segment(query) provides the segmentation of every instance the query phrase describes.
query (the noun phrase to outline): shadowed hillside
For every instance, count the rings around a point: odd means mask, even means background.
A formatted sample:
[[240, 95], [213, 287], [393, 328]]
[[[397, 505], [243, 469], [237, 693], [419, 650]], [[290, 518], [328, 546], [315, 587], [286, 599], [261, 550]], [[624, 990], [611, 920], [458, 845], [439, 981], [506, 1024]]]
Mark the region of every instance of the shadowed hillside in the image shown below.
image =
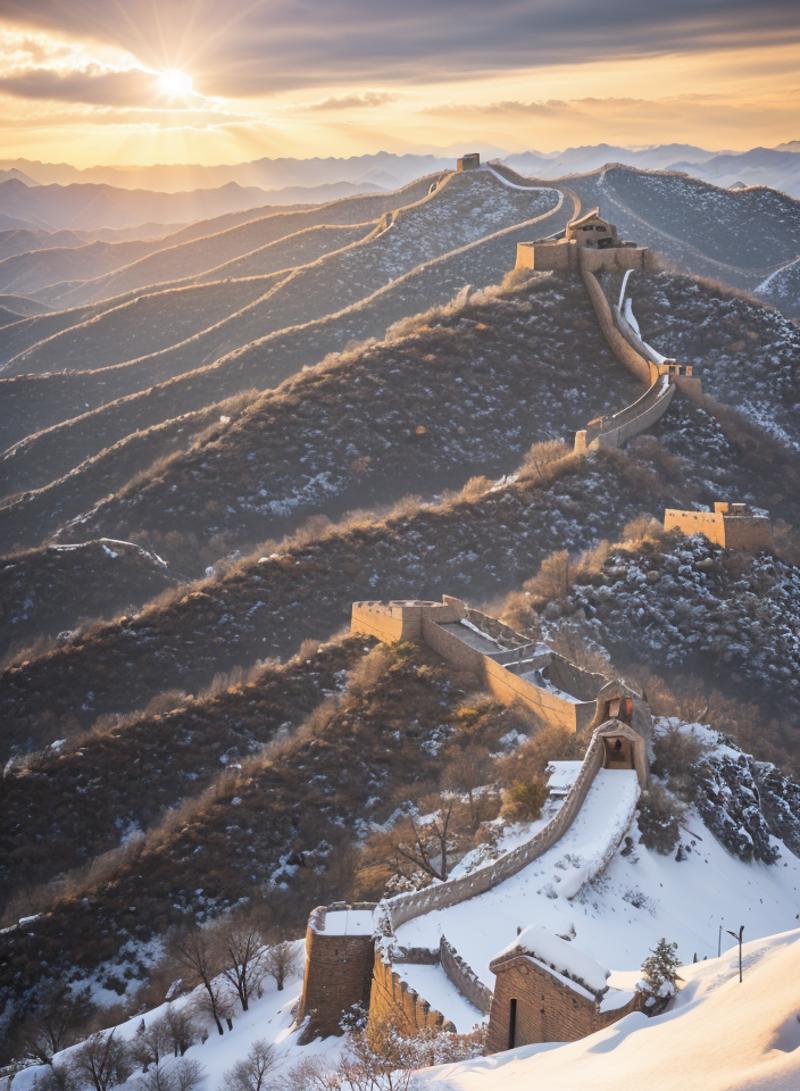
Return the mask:
[[570, 184], [580, 193], [585, 205], [599, 205], [606, 216], [618, 225], [621, 235], [652, 247], [683, 269], [694, 274], [715, 277], [740, 288], [755, 288], [771, 271], [800, 254], [800, 202], [776, 190], [760, 187], [731, 191], [697, 179], [665, 171], [643, 171], [612, 165], [586, 176], [570, 179]]
[[[3, 457], [12, 492], [40, 484], [135, 429], [142, 428], [248, 388], [273, 386], [306, 364], [316, 363], [331, 351], [339, 351], [349, 343], [385, 334], [386, 328], [399, 319], [449, 299], [468, 282], [481, 287], [499, 281], [508, 270], [515, 241], [531, 232], [528, 220], [411, 269], [375, 292], [367, 282], [361, 288], [365, 295], [344, 311], [259, 338], [208, 366], [55, 427], [20, 443]], [[112, 382], [127, 388], [147, 377], [156, 382], [163, 370], [184, 369], [197, 350], [196, 341], [104, 374], [106, 392]], [[329, 292], [337, 291], [336, 277], [342, 270], [338, 256], [335, 264], [323, 261], [301, 271], [281, 288], [286, 306], [303, 311], [300, 277], [317, 281], [317, 307], [323, 310]], [[94, 374], [58, 377], [59, 403], [69, 406], [71, 398], [80, 398], [79, 405], [99, 396]], [[245, 342], [253, 335], [248, 324], [263, 329], [270, 300], [255, 306], [212, 336], [222, 338], [222, 332]], [[531, 218], [541, 230], [563, 226], [568, 212], [563, 209]], [[373, 258], [369, 243], [344, 252], [343, 260], [362, 268]], [[382, 244], [377, 259], [393, 252]], [[292, 316], [284, 310], [285, 321]]]
[[348, 198], [294, 212], [276, 212], [211, 234], [172, 243], [169, 237], [162, 248], [137, 261], [117, 267], [116, 272], [87, 281], [83, 286], [70, 289], [70, 304], [88, 302], [110, 297], [130, 290], [206, 272], [224, 262], [250, 253], [255, 249], [307, 227], [323, 224], [359, 224], [376, 219], [394, 208], [410, 204], [424, 197], [436, 177], [421, 179], [395, 192]]
[[55, 545], [27, 552], [8, 555], [0, 561], [0, 601], [2, 605], [3, 626], [0, 656], [4, 656], [9, 649], [30, 643], [40, 637], [51, 636], [74, 627], [82, 620], [112, 615], [123, 609], [133, 610], [175, 582], [165, 564], [156, 556], [129, 542], [101, 539], [72, 545]]
[[[24, 767], [11, 771], [4, 781], [4, 804], [0, 826], [4, 904], [22, 887], [49, 880], [133, 839], [162, 819], [168, 809], [202, 793], [209, 783], [277, 738], [284, 738], [324, 701], [342, 688], [347, 671], [353, 668], [372, 642], [363, 638], [351, 638], [296, 655], [284, 665], [269, 663], [254, 668], [246, 677], [223, 676], [195, 700], [176, 692], [159, 696], [146, 711], [114, 719], [92, 731], [48, 749]], [[138, 769], [137, 778], [119, 776], [120, 769]], [[148, 792], [141, 792], [141, 779], [146, 779]]]
[[[217, 536], [231, 547], [283, 535], [317, 510], [335, 516], [350, 508], [386, 504], [409, 492], [429, 494], [461, 484], [474, 473], [496, 476], [514, 469], [532, 442], [569, 435], [593, 414], [633, 400], [637, 385], [611, 360], [579, 281], [542, 277], [519, 289], [496, 293], [401, 323], [390, 341], [345, 354], [303, 372], [257, 400], [223, 434], [169, 463], [70, 527], [69, 536], [136, 533], [142, 541], [155, 530], [162, 544], [173, 531], [204, 541]], [[562, 360], [571, 353], [576, 371], [565, 375]]]
[[[50, 973], [69, 978], [95, 972], [104, 985], [113, 988], [119, 972], [126, 980], [143, 978], [154, 955], [141, 945], [172, 925], [208, 919], [243, 898], [261, 900], [267, 888], [274, 916], [297, 927], [308, 905], [329, 900], [352, 879], [352, 847], [369, 818], [387, 819], [396, 792], [412, 798], [435, 786], [448, 760], [476, 743], [498, 745], [499, 738], [520, 725], [507, 711], [491, 705], [485, 712], [470, 708], [471, 722], [461, 715], [465, 691], [445, 668], [424, 652], [401, 647], [394, 651], [378, 649], [351, 674], [341, 694], [308, 719], [294, 735], [271, 746], [220, 778], [186, 807], [76, 887], [82, 896], [64, 896], [28, 927], [3, 932], [0, 997], [23, 997], [31, 984]], [[91, 920], [92, 943], [84, 941]]]

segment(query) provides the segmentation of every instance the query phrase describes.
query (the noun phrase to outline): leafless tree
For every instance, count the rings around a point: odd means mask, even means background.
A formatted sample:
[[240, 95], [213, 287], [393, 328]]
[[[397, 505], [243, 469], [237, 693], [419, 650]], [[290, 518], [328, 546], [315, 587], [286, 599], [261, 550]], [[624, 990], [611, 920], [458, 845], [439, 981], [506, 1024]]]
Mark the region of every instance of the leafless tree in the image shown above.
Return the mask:
[[152, 1068], [136, 1082], [137, 1091], [193, 1091], [202, 1085], [206, 1077], [204, 1068], [198, 1061], [191, 1059], [181, 1059], [170, 1061], [162, 1062]]
[[160, 1061], [172, 1049], [172, 1040], [165, 1016], [161, 1016], [146, 1025], [142, 1022], [130, 1046], [132, 1059], [146, 1072], [151, 1065], [158, 1065]]
[[177, 1006], [173, 1004], [168, 1004], [163, 1017], [169, 1034], [170, 1043], [175, 1057], [182, 1057], [197, 1038], [197, 1027], [187, 1006]]
[[223, 1021], [230, 1031], [233, 1027], [233, 1018], [235, 1010], [235, 995], [231, 991], [227, 983], [216, 978], [211, 980], [196, 997], [193, 1004], [193, 1010], [203, 1019], [212, 1018], [220, 1034], [224, 1034]]
[[124, 1042], [115, 1038], [115, 1030], [107, 1034], [99, 1032], [92, 1035], [72, 1053], [69, 1064], [70, 1075], [78, 1082], [88, 1085], [98, 1091], [105, 1091], [126, 1081], [132, 1070], [130, 1054]]
[[258, 1040], [253, 1043], [246, 1057], [235, 1064], [225, 1077], [225, 1088], [234, 1091], [266, 1091], [268, 1078], [277, 1065], [277, 1059], [274, 1047], [263, 1040]]
[[57, 1064], [51, 1066], [48, 1070], [35, 1078], [32, 1091], [78, 1091], [78, 1085], [68, 1069], [64, 1065]]
[[275, 980], [277, 991], [282, 991], [286, 981], [289, 977], [296, 973], [299, 967], [299, 958], [294, 946], [290, 941], [283, 940], [266, 948], [264, 954], [264, 965], [266, 972]]
[[42, 995], [36, 1011], [29, 1021], [22, 1037], [23, 1052], [32, 1059], [44, 1064], [49, 1064], [53, 1056], [76, 1040], [76, 1031], [89, 1017], [93, 1008], [87, 989], [73, 994], [65, 984], [46, 990]]
[[222, 1022], [223, 1015], [219, 1005], [223, 1002], [223, 991], [214, 980], [221, 968], [218, 940], [216, 934], [212, 930], [197, 929], [178, 938], [173, 945], [174, 956], [190, 977], [193, 983], [202, 985], [207, 1002], [201, 1009], [212, 1018], [220, 1035], [225, 1034]]
[[433, 812], [433, 816], [425, 821], [409, 816], [400, 819], [387, 831], [381, 833], [375, 838], [373, 848], [395, 862], [399, 870], [406, 874], [410, 865], [411, 871], [418, 871], [432, 879], [446, 880], [449, 872], [449, 852], [451, 848], [451, 823], [455, 799], [442, 797], [438, 808]]
[[488, 748], [473, 744], [456, 754], [443, 771], [441, 784], [447, 789], [465, 793], [467, 797], [470, 823], [475, 831], [484, 817], [481, 807], [481, 795], [477, 793], [477, 789], [481, 788], [493, 778], [493, 763]]
[[259, 990], [264, 978], [268, 972], [265, 962], [265, 954], [264, 941], [259, 929], [254, 923], [246, 921], [227, 921], [218, 926], [218, 933], [227, 964], [221, 972], [239, 997], [243, 1011], [248, 1011], [250, 996]]

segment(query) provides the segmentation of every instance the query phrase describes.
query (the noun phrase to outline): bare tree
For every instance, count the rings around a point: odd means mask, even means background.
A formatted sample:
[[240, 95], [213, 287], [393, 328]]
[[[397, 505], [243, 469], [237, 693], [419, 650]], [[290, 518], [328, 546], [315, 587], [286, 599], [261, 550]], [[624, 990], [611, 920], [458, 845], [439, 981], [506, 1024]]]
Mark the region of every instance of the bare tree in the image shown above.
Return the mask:
[[220, 1035], [224, 1034], [220, 1004], [222, 997], [222, 990], [214, 980], [220, 969], [219, 947], [216, 934], [207, 930], [197, 929], [176, 939], [173, 948], [175, 958], [190, 976], [193, 984], [202, 984], [206, 998], [206, 1003], [202, 1010], [211, 1016]]
[[451, 821], [453, 813], [454, 798], [443, 798], [432, 816], [424, 821], [408, 816], [400, 819], [387, 831], [380, 833], [376, 839], [375, 848], [387, 854], [401, 872], [407, 874], [410, 866], [412, 873], [417, 870], [432, 879], [446, 880], [449, 872], [449, 852], [451, 848]]
[[206, 1077], [204, 1068], [198, 1061], [191, 1059], [180, 1059], [171, 1061], [161, 1062], [140, 1078], [136, 1083], [137, 1091], [192, 1091], [202, 1085]]
[[197, 1038], [197, 1028], [188, 1007], [184, 1005], [179, 1007], [173, 1004], [168, 1004], [163, 1017], [168, 1031], [171, 1046], [175, 1057], [182, 1057]]
[[223, 1021], [231, 1031], [233, 1027], [233, 1017], [235, 1010], [235, 996], [231, 991], [227, 983], [218, 979], [211, 979], [208, 985], [198, 994], [193, 1003], [193, 1010], [203, 1018], [210, 1018], [214, 1021], [219, 1033], [224, 1034]]
[[484, 816], [481, 806], [482, 795], [476, 791], [493, 779], [493, 763], [487, 747], [472, 744], [456, 754], [444, 769], [442, 776], [442, 783], [445, 788], [465, 793], [467, 797], [470, 821], [473, 831], [477, 829]]
[[277, 1065], [277, 1059], [274, 1047], [263, 1040], [258, 1040], [253, 1043], [246, 1057], [235, 1064], [231, 1070], [226, 1073], [225, 1080], [225, 1088], [234, 1091], [266, 1091], [268, 1078]]
[[130, 1054], [124, 1042], [115, 1037], [113, 1029], [109, 1034], [97, 1033], [92, 1035], [72, 1053], [69, 1064], [70, 1075], [77, 1081], [89, 1085], [97, 1091], [105, 1091], [126, 1081], [131, 1074], [132, 1068]]
[[35, 1078], [32, 1091], [78, 1091], [78, 1084], [65, 1066], [57, 1064], [51, 1066], [48, 1070]]
[[169, 1028], [165, 1017], [161, 1016], [146, 1025], [143, 1021], [130, 1045], [131, 1055], [134, 1061], [141, 1066], [145, 1073], [152, 1064], [158, 1066], [160, 1060], [172, 1049], [172, 1042]]
[[89, 997], [89, 990], [85, 989], [73, 994], [66, 985], [58, 985], [47, 990], [40, 996], [37, 1010], [28, 1022], [22, 1036], [22, 1045], [25, 1055], [43, 1064], [49, 1064], [53, 1056], [77, 1040], [77, 1031], [92, 1013], [93, 1006]]
[[248, 1011], [250, 998], [253, 993], [258, 991], [268, 971], [265, 962], [265, 951], [263, 938], [258, 928], [254, 923], [246, 921], [225, 921], [218, 926], [220, 942], [225, 954], [227, 965], [222, 971], [224, 977], [235, 991], [240, 1001], [243, 1011]]
[[286, 981], [289, 977], [296, 973], [299, 967], [299, 958], [294, 946], [291, 942], [284, 940], [265, 948], [263, 965], [266, 971], [275, 981], [278, 992], [282, 991]]

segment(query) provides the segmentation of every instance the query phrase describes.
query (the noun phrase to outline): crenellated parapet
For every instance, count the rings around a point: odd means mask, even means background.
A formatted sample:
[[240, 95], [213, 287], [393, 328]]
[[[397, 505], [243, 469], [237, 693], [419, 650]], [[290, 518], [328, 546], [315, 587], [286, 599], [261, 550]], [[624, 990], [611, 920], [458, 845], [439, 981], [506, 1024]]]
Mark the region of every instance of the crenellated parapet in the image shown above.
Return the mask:
[[773, 543], [771, 522], [767, 515], [757, 514], [744, 502], [716, 501], [712, 511], [701, 511], [666, 509], [664, 515], [664, 531], [676, 530], [686, 535], [701, 534], [711, 541], [725, 548], [734, 548], [748, 550], [770, 549]]

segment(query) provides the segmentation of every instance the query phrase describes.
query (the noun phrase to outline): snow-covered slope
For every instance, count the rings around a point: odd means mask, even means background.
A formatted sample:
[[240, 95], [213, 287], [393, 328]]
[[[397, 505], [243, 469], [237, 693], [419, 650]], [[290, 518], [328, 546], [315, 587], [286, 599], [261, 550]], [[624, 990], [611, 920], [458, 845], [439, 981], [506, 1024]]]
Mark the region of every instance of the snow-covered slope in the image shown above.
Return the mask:
[[684, 986], [670, 1011], [651, 1020], [642, 1013], [631, 1014], [610, 1027], [578, 1042], [555, 1046], [551, 1044], [529, 1046], [479, 1060], [429, 1070], [420, 1077], [420, 1086], [428, 1091], [521, 1091], [532, 1087], [555, 1091], [610, 1091], [638, 1087], [669, 1091], [785, 1091], [800, 1087], [800, 998], [797, 987], [800, 976], [800, 929], [744, 945], [744, 981], [738, 982], [736, 954], [728, 952], [722, 958], [683, 967]]
[[[682, 831], [683, 860], [661, 855], [643, 845], [635, 823], [620, 851], [616, 852], [604, 872], [570, 899], [574, 885], [570, 881], [592, 853], [602, 856], [602, 845], [615, 833], [618, 840], [625, 830], [611, 829], [613, 815], [593, 809], [591, 792], [581, 813], [565, 837], [532, 865], [487, 893], [447, 909], [438, 910], [400, 926], [396, 934], [404, 946], [436, 946], [442, 933], [490, 988], [495, 983], [488, 964], [516, 935], [517, 928], [539, 923], [558, 935], [569, 935], [578, 948], [601, 959], [616, 970], [636, 970], [661, 935], [677, 942], [681, 960], [716, 956], [720, 927], [733, 929], [744, 923], [746, 936], [763, 936], [795, 925], [800, 898], [800, 862], [776, 837], [772, 841], [782, 852], [777, 864], [743, 863], [718, 842], [695, 810], [688, 813]], [[607, 780], [598, 786], [598, 799], [620, 773], [605, 771]], [[492, 921], [491, 930], [475, 926], [478, 921]]]

